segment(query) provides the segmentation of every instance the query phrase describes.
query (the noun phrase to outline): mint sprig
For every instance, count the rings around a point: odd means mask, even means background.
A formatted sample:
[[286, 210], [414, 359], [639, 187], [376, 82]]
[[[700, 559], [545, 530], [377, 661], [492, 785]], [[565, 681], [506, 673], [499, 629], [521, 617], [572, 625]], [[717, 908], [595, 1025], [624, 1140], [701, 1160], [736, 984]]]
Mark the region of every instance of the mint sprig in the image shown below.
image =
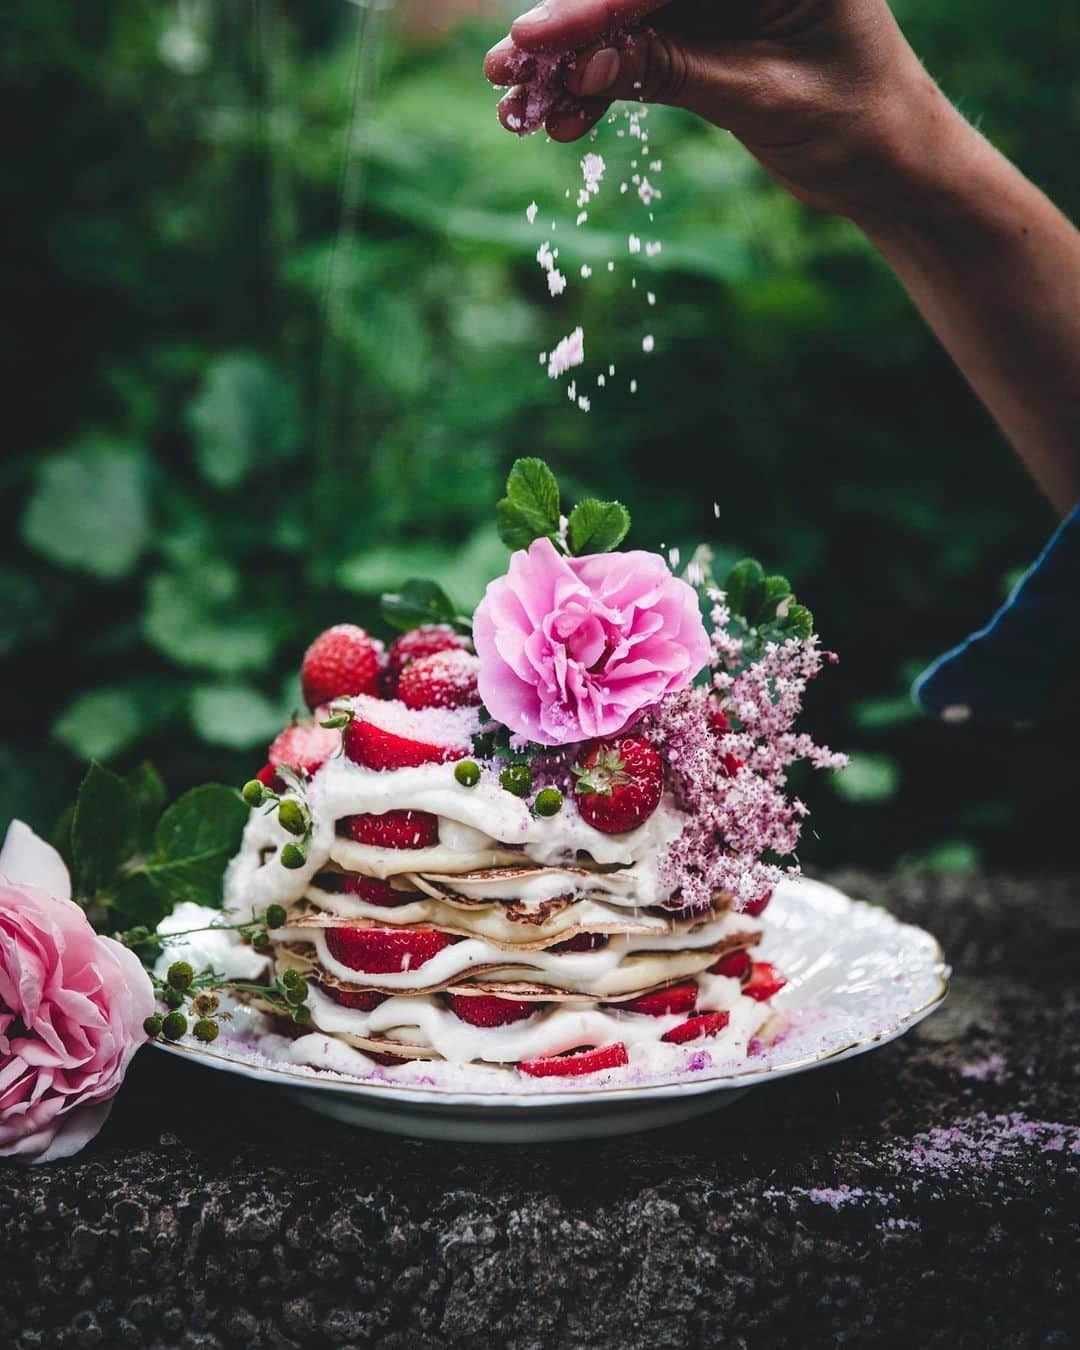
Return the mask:
[[514, 462], [507, 480], [506, 494], [497, 505], [497, 524], [500, 537], [511, 551], [526, 548], [537, 538], [548, 537], [559, 550], [575, 556], [612, 551], [622, 542], [630, 528], [630, 514], [622, 503], [588, 498], [576, 504], [565, 522], [561, 510], [561, 495], [557, 480], [545, 462], [537, 458], [521, 458]]

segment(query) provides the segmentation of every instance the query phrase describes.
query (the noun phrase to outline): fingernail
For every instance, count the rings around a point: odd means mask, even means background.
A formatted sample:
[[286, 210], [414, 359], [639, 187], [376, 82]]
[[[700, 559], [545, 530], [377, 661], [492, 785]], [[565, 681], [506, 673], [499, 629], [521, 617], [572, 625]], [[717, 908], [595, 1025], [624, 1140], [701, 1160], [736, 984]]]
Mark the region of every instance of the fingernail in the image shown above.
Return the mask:
[[579, 92], [584, 95], [598, 95], [611, 88], [618, 77], [622, 58], [618, 50], [610, 47], [597, 51], [587, 63], [582, 73], [578, 84]]
[[542, 0], [539, 4], [524, 14], [520, 16], [519, 22], [526, 22], [530, 24], [535, 24], [548, 22], [552, 18], [550, 0]]

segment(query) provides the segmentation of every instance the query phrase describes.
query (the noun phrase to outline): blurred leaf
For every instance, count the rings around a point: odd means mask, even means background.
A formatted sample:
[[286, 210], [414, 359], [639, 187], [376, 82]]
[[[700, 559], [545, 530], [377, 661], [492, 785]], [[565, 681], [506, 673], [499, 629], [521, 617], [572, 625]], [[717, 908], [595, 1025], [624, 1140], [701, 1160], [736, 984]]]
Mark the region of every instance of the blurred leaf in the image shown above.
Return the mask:
[[75, 697], [57, 718], [52, 727], [52, 736], [81, 760], [110, 760], [134, 744], [173, 711], [173, 690], [151, 684], [134, 683], [94, 689]]
[[159, 573], [150, 579], [142, 629], [152, 645], [180, 666], [206, 669], [225, 675], [264, 669], [271, 661], [281, 636], [280, 625], [242, 599], [239, 576], [225, 564], [208, 560], [183, 573]]
[[132, 922], [155, 923], [177, 903], [186, 899], [202, 905], [220, 906], [222, 881], [228, 863], [238, 850], [249, 812], [236, 790], [219, 784], [208, 784], [189, 790], [164, 812], [155, 829], [151, 856], [131, 874], [118, 896], [118, 908]]
[[138, 845], [141, 850], [149, 847], [156, 822], [166, 804], [166, 788], [161, 776], [149, 761], [142, 761], [124, 780], [133, 794], [138, 810]]
[[446, 563], [447, 549], [433, 545], [388, 545], [373, 549], [342, 562], [336, 573], [339, 584], [350, 591], [366, 595], [378, 595], [397, 588], [405, 577], [415, 576], [437, 571]]
[[744, 618], [749, 625], [754, 624], [764, 596], [765, 576], [762, 567], [755, 559], [747, 558], [737, 563], [730, 571], [723, 587], [729, 609], [735, 614]]
[[907, 694], [899, 696], [863, 699], [854, 704], [852, 710], [852, 722], [856, 727], [866, 730], [885, 730], [911, 722], [919, 718], [920, 714], [913, 700]]
[[74, 869], [73, 887], [76, 898], [89, 901], [99, 892], [108, 891], [122, 866], [130, 860], [139, 845], [139, 801], [125, 780], [93, 761], [78, 791], [71, 829], [71, 850]]
[[23, 647], [48, 636], [54, 627], [54, 620], [49, 611], [47, 598], [41, 589], [27, 577], [3, 568], [0, 572], [0, 659]]
[[207, 370], [202, 387], [189, 408], [188, 418], [195, 440], [196, 459], [205, 480], [218, 489], [230, 489], [242, 483], [255, 468], [283, 458], [297, 450], [300, 441], [298, 404], [292, 388], [264, 357], [240, 352], [219, 356]]
[[190, 709], [193, 726], [201, 739], [209, 744], [242, 750], [268, 743], [281, 730], [288, 716], [252, 686], [236, 684], [203, 685], [192, 692]]
[[980, 850], [973, 844], [963, 839], [949, 839], [919, 852], [906, 855], [901, 859], [898, 868], [901, 873], [935, 872], [942, 873], [965, 874], [978, 872], [981, 864]]
[[452, 601], [437, 583], [422, 579], [413, 579], [406, 582], [398, 592], [384, 594], [381, 600], [380, 611], [385, 622], [394, 627], [404, 631], [423, 624], [450, 623], [467, 631], [470, 625], [464, 617], [458, 616]]
[[569, 518], [569, 540], [571, 551], [578, 556], [588, 553], [602, 553], [616, 549], [628, 532], [631, 524], [629, 513], [623, 505], [616, 501], [601, 501], [594, 499], [585, 499], [574, 506]]
[[852, 753], [847, 766], [838, 772], [829, 776], [828, 781], [836, 793], [849, 802], [860, 804], [882, 804], [892, 799], [898, 790], [900, 779], [899, 765], [891, 757], [879, 754]]
[[141, 452], [129, 445], [91, 436], [70, 449], [46, 459], [39, 466], [35, 487], [22, 521], [23, 538], [32, 547], [58, 565], [82, 568], [105, 580], [116, 580], [130, 572], [149, 539], [150, 525], [145, 465]]

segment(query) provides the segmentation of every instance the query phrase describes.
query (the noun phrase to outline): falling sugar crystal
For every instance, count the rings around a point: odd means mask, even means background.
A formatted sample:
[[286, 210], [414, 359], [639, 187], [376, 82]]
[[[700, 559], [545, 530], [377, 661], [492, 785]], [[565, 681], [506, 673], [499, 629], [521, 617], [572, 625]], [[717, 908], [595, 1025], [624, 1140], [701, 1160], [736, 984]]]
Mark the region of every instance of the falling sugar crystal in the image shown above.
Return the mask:
[[583, 395], [578, 397], [577, 402], [579, 409], [584, 412], [588, 412], [591, 406], [590, 401], [586, 396]]
[[631, 254], [638, 254], [641, 250], [641, 238], [635, 234], [631, 233], [628, 239], [628, 249]]
[[576, 217], [575, 225], [580, 226], [586, 222], [588, 218], [588, 213], [582, 209]]
[[631, 379], [629, 383], [629, 392], [634, 395], [637, 391], [637, 383], [636, 379]]
[[587, 264], [582, 264], [580, 271], [580, 274], [583, 279], [588, 279], [592, 274], [592, 268]]
[[603, 157], [597, 153], [589, 152], [582, 158], [581, 167], [586, 191], [594, 195], [598, 192], [606, 167]]
[[578, 325], [567, 337], [562, 338], [550, 354], [547, 364], [549, 378], [557, 378], [570, 369], [583, 363], [584, 359], [584, 341], [583, 328]]
[[643, 337], [642, 342], [642, 350], [646, 353], [651, 353], [654, 349], [654, 338], [652, 334], [648, 334]]
[[651, 306], [655, 305], [656, 301], [656, 297], [654, 292], [649, 291], [646, 294], [647, 303]]
[[547, 273], [548, 286], [550, 294], [554, 297], [562, 294], [566, 287], [566, 276], [557, 269], [553, 268]]
[[645, 252], [647, 257], [652, 257], [658, 255], [662, 250], [662, 243], [659, 241], [645, 243]]
[[538, 211], [538, 205], [534, 199], [526, 209], [525, 215], [529, 224], [534, 224]]
[[612, 273], [615, 269], [615, 265], [614, 261], [610, 260], [607, 263], [607, 270]]
[[642, 202], [647, 206], [655, 199], [661, 199], [662, 193], [651, 185], [647, 177], [642, 177], [638, 189], [638, 195]]

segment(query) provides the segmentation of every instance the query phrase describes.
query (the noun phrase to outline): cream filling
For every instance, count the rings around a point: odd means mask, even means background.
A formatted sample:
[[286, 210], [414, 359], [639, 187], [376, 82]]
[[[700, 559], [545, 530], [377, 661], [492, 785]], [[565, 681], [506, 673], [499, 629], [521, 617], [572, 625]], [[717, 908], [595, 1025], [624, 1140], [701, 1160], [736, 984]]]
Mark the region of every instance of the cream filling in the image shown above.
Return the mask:
[[480, 938], [468, 938], [446, 947], [414, 970], [374, 974], [356, 971], [337, 960], [329, 951], [324, 931], [300, 928], [276, 930], [278, 941], [313, 943], [320, 966], [344, 984], [384, 990], [419, 990], [457, 981], [480, 966], [485, 969], [485, 980], [512, 980], [542, 984], [599, 997], [613, 997], [701, 971], [712, 962], [711, 949], [729, 935], [760, 930], [760, 924], [744, 915], [728, 914], [695, 927], [665, 934], [617, 935], [604, 948], [580, 953], [537, 951], [513, 953]]
[[[315, 1028], [332, 1036], [362, 1041], [398, 1041], [404, 1046], [422, 1047], [453, 1063], [482, 1062], [505, 1065], [579, 1048], [623, 1042], [633, 1063], [649, 1057], [647, 1047], [661, 1045], [664, 1051], [706, 1049], [723, 1057], [743, 1057], [752, 1036], [770, 1014], [766, 1006], [742, 996], [739, 981], [720, 976], [699, 976], [698, 1012], [651, 1016], [593, 1005], [588, 1007], [554, 1005], [523, 1020], [500, 1027], [481, 1028], [460, 1020], [447, 1004], [431, 996], [416, 998], [391, 998], [368, 1013], [341, 1007], [316, 989], [309, 997]], [[679, 1047], [664, 1045], [662, 1036], [699, 1012], [728, 1010], [729, 1024], [715, 1036], [703, 1037]]]

